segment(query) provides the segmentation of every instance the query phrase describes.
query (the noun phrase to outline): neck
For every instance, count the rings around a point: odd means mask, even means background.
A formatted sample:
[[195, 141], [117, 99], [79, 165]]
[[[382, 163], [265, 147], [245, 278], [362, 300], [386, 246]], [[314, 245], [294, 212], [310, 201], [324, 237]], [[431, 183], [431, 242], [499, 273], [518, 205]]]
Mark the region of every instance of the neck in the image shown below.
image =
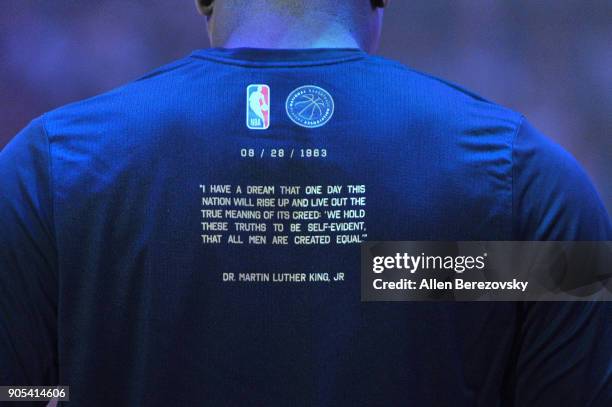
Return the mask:
[[243, 19], [232, 24], [225, 19], [222, 10], [211, 22], [211, 42], [213, 47], [238, 48], [242, 47], [276, 49], [338, 48], [358, 48], [369, 50], [369, 46], [364, 35], [360, 35], [345, 19], [315, 11], [310, 11], [300, 15], [291, 15], [267, 12], [251, 14], [248, 19]]

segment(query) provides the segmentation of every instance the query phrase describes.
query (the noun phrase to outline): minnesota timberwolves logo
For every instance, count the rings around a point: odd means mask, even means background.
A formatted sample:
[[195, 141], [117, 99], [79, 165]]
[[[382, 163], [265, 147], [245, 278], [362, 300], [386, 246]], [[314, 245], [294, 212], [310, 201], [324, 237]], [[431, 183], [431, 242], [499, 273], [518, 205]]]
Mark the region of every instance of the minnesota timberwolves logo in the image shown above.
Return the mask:
[[308, 128], [317, 128], [323, 126], [329, 122], [333, 115], [334, 111], [334, 102], [332, 96], [325, 90], [317, 86], [307, 85], [298, 88], [291, 92], [286, 101], [286, 110], [289, 117], [292, 121], [300, 126]]
[[268, 129], [270, 125], [270, 89], [268, 85], [262, 85], [252, 84], [247, 87], [247, 98], [246, 102], [247, 106], [247, 126], [249, 129], [262, 130]]

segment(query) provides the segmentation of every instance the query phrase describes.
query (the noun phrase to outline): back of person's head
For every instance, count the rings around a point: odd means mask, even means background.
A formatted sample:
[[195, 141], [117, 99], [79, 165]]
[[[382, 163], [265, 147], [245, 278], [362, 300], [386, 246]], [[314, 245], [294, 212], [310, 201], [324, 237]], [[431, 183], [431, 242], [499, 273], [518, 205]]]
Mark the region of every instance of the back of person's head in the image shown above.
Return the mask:
[[256, 44], [256, 36], [275, 35], [281, 43], [287, 35], [325, 35], [330, 36], [341, 27], [352, 33], [362, 48], [372, 48], [379, 38], [382, 21], [382, 10], [387, 4], [389, 0], [220, 0], [196, 0], [199, 11], [207, 17], [212, 45], [224, 45], [239, 33], [247, 30], [254, 38]]
[[337, 11], [347, 9], [360, 9], [368, 5], [371, 9], [380, 8], [384, 8], [389, 0], [343, 0], [339, 1], [333, 0], [196, 0], [197, 5], [204, 15], [211, 15], [215, 7], [232, 7], [236, 13], [248, 12], [251, 9], [259, 7], [275, 8], [283, 10], [290, 13], [303, 12], [307, 9], [316, 9]]

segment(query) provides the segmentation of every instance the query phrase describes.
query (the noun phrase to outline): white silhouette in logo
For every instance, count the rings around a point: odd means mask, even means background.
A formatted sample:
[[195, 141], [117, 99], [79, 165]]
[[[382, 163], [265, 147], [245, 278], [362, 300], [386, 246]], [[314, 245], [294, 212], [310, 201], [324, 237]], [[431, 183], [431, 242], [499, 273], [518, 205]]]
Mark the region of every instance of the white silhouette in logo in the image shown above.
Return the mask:
[[258, 86], [256, 91], [251, 94], [249, 98], [249, 102], [250, 108], [264, 123], [266, 122], [265, 115], [269, 110], [269, 106], [266, 101], [266, 99], [262, 91], [262, 86]]

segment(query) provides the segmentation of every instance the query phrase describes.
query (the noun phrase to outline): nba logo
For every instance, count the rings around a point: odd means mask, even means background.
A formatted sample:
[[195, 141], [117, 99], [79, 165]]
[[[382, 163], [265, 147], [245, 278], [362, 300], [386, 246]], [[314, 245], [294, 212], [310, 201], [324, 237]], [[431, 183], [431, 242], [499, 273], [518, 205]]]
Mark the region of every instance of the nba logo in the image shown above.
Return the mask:
[[247, 126], [249, 129], [260, 130], [268, 129], [270, 124], [270, 89], [268, 85], [262, 85], [252, 84], [247, 87]]

